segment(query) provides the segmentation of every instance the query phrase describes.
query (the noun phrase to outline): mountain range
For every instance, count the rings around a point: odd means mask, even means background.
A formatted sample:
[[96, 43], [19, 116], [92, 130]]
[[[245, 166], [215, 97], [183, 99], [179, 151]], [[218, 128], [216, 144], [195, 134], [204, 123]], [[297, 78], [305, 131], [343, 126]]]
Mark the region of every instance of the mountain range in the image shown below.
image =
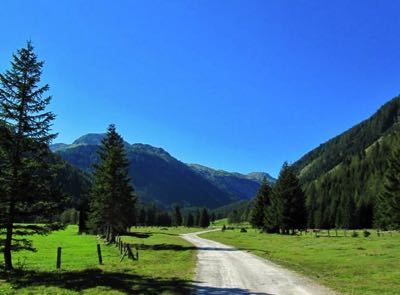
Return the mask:
[[[214, 208], [238, 201], [251, 199], [255, 194], [264, 178], [271, 182], [275, 181], [269, 174], [262, 172], [256, 172], [248, 174], [233, 173], [217, 170], [196, 164], [186, 164], [173, 157], [164, 149], [145, 144], [130, 144], [125, 141], [125, 147], [128, 159], [130, 163], [129, 173], [137, 194], [142, 201], [155, 203], [167, 207], [177, 202], [185, 207], [198, 206], [203, 206]], [[51, 150], [73, 166], [84, 172], [90, 173], [93, 169], [93, 165], [99, 161], [97, 151], [105, 134], [87, 134], [75, 140], [72, 144], [58, 143], [51, 146]]]

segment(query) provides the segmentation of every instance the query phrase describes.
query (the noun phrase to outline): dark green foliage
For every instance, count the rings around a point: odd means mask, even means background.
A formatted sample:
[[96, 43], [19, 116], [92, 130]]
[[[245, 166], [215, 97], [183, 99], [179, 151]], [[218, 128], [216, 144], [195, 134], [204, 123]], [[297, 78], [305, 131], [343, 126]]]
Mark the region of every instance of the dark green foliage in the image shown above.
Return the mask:
[[145, 226], [146, 224], [146, 209], [142, 206], [139, 211], [137, 223], [141, 226]]
[[363, 233], [364, 237], [366, 237], [366, 238], [370, 236], [371, 234], [368, 230], [364, 230]]
[[305, 197], [298, 179], [294, 173], [293, 168], [287, 164], [289, 163], [284, 163], [277, 181], [274, 185], [271, 194], [270, 205], [266, 207], [265, 220], [265, 229], [270, 232], [276, 232], [278, 228], [283, 233], [289, 233], [289, 230], [304, 229], [306, 225]]
[[188, 227], [194, 227], [195, 223], [194, 221], [194, 217], [192, 213], [188, 213], [188, 214], [185, 220], [185, 226]]
[[175, 205], [174, 208], [174, 213], [173, 224], [176, 226], [181, 226], [183, 222], [183, 220], [181, 212], [180, 207], [179, 205]]
[[331, 140], [309, 153], [293, 165], [300, 178], [307, 196], [308, 226], [314, 228], [370, 228], [374, 225], [380, 228], [387, 228], [391, 222], [391, 215], [383, 196], [384, 189], [383, 180], [386, 176], [389, 166], [387, 159], [396, 149], [400, 148], [400, 138], [398, 134], [400, 127], [398, 123], [400, 116], [400, 97], [396, 97], [385, 105], [370, 118]]
[[136, 222], [135, 209], [136, 198], [128, 174], [129, 163], [126, 157], [123, 140], [121, 136], [117, 133], [114, 125], [109, 125], [107, 132], [107, 136], [103, 139], [101, 148], [99, 150], [100, 163], [95, 166], [94, 181], [90, 196], [90, 210], [89, 221], [92, 229], [96, 232], [105, 236], [107, 242], [114, 242], [116, 235], [123, 233]]
[[203, 228], [205, 228], [209, 227], [210, 223], [209, 214], [207, 209], [205, 208], [203, 208], [201, 212], [199, 226]]
[[379, 201], [377, 205], [378, 209], [378, 213], [375, 220], [377, 226], [381, 228], [389, 228], [400, 229], [400, 148], [398, 148], [392, 154], [388, 161], [388, 168], [385, 179], [383, 192], [380, 196]]
[[4, 247], [5, 269], [13, 269], [11, 250], [19, 248], [32, 248], [28, 239], [17, 240], [13, 238], [14, 230], [18, 229], [19, 233], [28, 235], [35, 231], [40, 232], [51, 227], [38, 227], [24, 230], [22, 225], [15, 226], [14, 223], [32, 219], [42, 222], [50, 222], [52, 216], [56, 215], [62, 194], [53, 180], [55, 171], [51, 164], [51, 159], [48, 144], [56, 135], [50, 133], [52, 122], [56, 116], [52, 113], [45, 110], [51, 100], [51, 96], [44, 96], [50, 87], [47, 85], [39, 86], [42, 72], [43, 62], [38, 61], [31, 42], [27, 42], [26, 47], [19, 50], [14, 54], [11, 64], [11, 69], [0, 75], [0, 127], [1, 131], [0, 148], [1, 167], [0, 178], [0, 208], [1, 212], [0, 219], [0, 227], [6, 228], [6, 238], [2, 243]]
[[197, 226], [195, 227], [200, 226], [201, 217], [201, 213], [199, 209], [196, 209], [195, 213], [194, 214], [194, 225]]
[[265, 217], [265, 213], [267, 208], [271, 203], [270, 198], [271, 188], [266, 179], [264, 179], [263, 183], [259, 189], [255, 198], [253, 201], [253, 206], [250, 221], [251, 225], [255, 228], [259, 228], [260, 229], [264, 227]]
[[228, 214], [228, 223], [231, 224], [236, 224], [241, 222], [242, 221], [241, 216], [241, 215], [240, 211], [239, 211], [235, 209], [236, 210], [234, 210]]

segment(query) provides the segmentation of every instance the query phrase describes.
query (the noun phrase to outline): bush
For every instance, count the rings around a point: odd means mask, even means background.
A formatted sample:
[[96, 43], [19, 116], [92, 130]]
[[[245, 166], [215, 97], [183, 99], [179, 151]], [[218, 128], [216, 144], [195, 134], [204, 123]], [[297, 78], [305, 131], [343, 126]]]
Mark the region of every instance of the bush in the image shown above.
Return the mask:
[[247, 233], [247, 230], [245, 228], [241, 228], [240, 232], [243, 233]]
[[372, 234], [368, 231], [366, 230], [364, 230], [363, 234], [365, 238], [366, 236], [366, 238], [370, 236]]
[[354, 238], [358, 237], [360, 235], [355, 231], [353, 231], [352, 236]]
[[225, 223], [222, 228], [223, 233], [226, 229]]

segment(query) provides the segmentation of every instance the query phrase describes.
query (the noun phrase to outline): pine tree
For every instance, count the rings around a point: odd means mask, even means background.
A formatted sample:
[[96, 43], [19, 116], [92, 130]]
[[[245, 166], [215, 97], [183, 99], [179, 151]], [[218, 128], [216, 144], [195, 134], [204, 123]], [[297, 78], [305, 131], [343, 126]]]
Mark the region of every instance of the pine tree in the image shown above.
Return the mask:
[[139, 211], [138, 224], [141, 226], [145, 226], [146, 224], [146, 211], [144, 207], [141, 207]]
[[106, 137], [102, 140], [102, 145], [99, 150], [100, 163], [95, 165], [94, 178], [94, 182], [90, 196], [90, 211], [89, 221], [93, 230], [97, 233], [104, 235], [107, 242], [111, 243], [115, 241], [115, 235], [126, 232], [128, 228], [134, 224], [135, 220], [135, 207], [136, 199], [130, 179], [128, 175], [129, 163], [126, 156], [122, 137], [117, 133], [114, 125], [109, 125]]
[[194, 226], [196, 227], [200, 227], [201, 215], [199, 208], [198, 210], [197, 208], [194, 216]]
[[187, 218], [185, 220], [185, 226], [188, 227], [193, 227], [194, 225], [194, 217], [192, 213], [188, 213]]
[[[27, 42], [26, 47], [18, 50], [11, 63], [11, 69], [0, 75], [0, 123], [2, 127], [1, 154], [2, 160], [0, 178], [2, 192], [0, 196], [1, 224], [6, 230], [6, 236], [5, 241], [0, 241], [4, 246], [4, 253], [5, 269], [13, 269], [12, 260], [12, 250], [23, 248], [33, 249], [32, 245], [28, 239], [15, 239], [13, 235], [15, 228], [22, 234], [24, 225], [14, 223], [23, 220], [33, 219], [49, 220], [54, 215], [57, 204], [55, 189], [52, 185], [52, 168], [47, 164], [50, 154], [48, 145], [56, 135], [50, 133], [52, 124], [56, 116], [51, 112], [45, 110], [51, 100], [51, 96], [45, 96], [49, 89], [49, 85], [39, 86], [44, 62], [38, 60], [31, 42]], [[46, 227], [30, 226], [30, 235], [34, 232], [43, 232]]]
[[290, 167], [286, 161], [282, 168], [278, 179], [273, 188], [273, 198], [270, 200], [275, 203], [271, 207], [275, 212], [276, 215], [274, 221], [279, 227], [283, 233], [289, 233], [289, 230], [302, 229], [306, 226], [306, 220], [305, 197], [298, 180], [291, 166]]
[[264, 179], [261, 185], [253, 202], [253, 207], [251, 213], [251, 218], [250, 222], [253, 227], [255, 228], [259, 228], [259, 229], [264, 227], [265, 217], [265, 213], [267, 208], [270, 204], [270, 196], [271, 188], [266, 179]]
[[382, 227], [388, 227], [398, 229], [400, 229], [400, 149], [396, 149], [393, 153], [389, 160], [389, 167], [387, 172], [384, 186], [384, 190], [378, 201], [378, 211], [376, 223]]
[[203, 209], [201, 212], [200, 218], [200, 222], [199, 226], [203, 228], [205, 228], [209, 227], [210, 223], [209, 215], [207, 210], [208, 209], [204, 208]]
[[181, 226], [183, 221], [182, 214], [181, 216], [180, 206], [178, 205], [177, 204], [174, 208], [174, 225], [177, 226]]

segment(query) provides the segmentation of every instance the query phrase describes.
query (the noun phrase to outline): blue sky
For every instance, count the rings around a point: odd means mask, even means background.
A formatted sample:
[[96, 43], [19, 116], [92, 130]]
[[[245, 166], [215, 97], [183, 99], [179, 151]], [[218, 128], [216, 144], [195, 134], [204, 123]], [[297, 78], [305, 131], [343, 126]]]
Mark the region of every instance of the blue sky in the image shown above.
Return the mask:
[[33, 41], [40, 59], [46, 60], [43, 81], [50, 84], [53, 101], [50, 108], [58, 115], [53, 129], [60, 134], [56, 141], [69, 143], [84, 133], [104, 132], [109, 123], [114, 123], [127, 141], [148, 143], [165, 149], [182, 161], [199, 163], [216, 168], [239, 172], [266, 171], [276, 176], [284, 160], [292, 162], [313, 148], [371, 115], [384, 103], [400, 93], [400, 1], [233, 1], [200, 0], [196, 1], [8, 1], [0, 3], [0, 72], [7, 70], [12, 53], [29, 39]]

